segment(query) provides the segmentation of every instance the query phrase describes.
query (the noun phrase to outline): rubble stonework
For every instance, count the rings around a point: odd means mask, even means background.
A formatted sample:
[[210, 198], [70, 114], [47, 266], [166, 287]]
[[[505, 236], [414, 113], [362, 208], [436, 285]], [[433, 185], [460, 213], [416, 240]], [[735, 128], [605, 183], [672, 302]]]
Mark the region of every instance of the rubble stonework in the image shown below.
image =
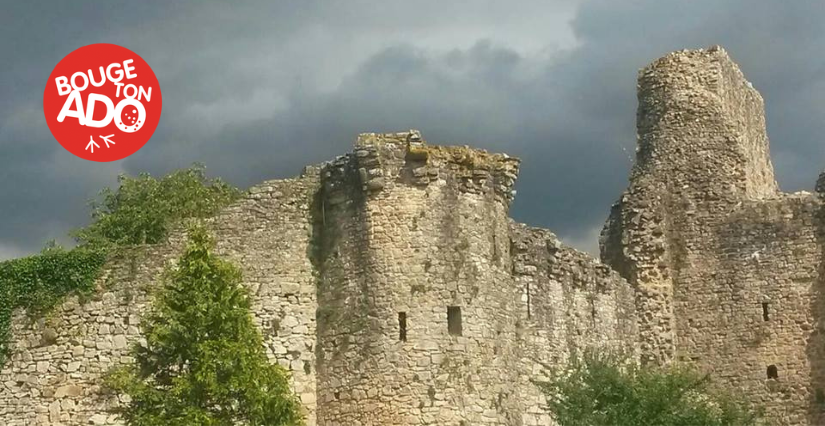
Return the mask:
[[[825, 342], [822, 337], [823, 290], [823, 203], [811, 193], [784, 194], [778, 190], [768, 152], [763, 100], [723, 49], [716, 47], [705, 50], [675, 52], [658, 60], [639, 72], [638, 154], [627, 191], [613, 208], [602, 235], [602, 258], [631, 282], [636, 290], [642, 360], [659, 362], [690, 361], [767, 413], [777, 424], [812, 425], [825, 423]], [[768, 369], [776, 370], [779, 378], [772, 378]]]
[[[428, 145], [416, 130], [402, 133], [360, 135], [352, 152], [319, 166], [308, 167], [300, 178], [263, 183], [250, 189], [246, 197], [208, 222], [218, 242], [217, 252], [241, 267], [245, 283], [253, 296], [253, 312], [272, 359], [290, 370], [295, 391], [305, 406], [309, 425], [551, 425], [542, 397], [531, 379], [541, 379], [546, 367], [565, 360], [572, 351], [596, 344], [609, 344], [633, 351], [636, 335], [632, 287], [616, 273], [589, 256], [563, 246], [552, 233], [515, 224], [508, 216], [520, 160], [471, 148]], [[139, 320], [147, 307], [152, 286], [159, 284], [162, 271], [182, 252], [184, 235], [176, 232], [167, 244], [139, 247], [109, 263], [98, 282], [99, 291], [93, 301], [68, 300], [46, 319], [31, 324], [21, 311], [13, 323], [14, 353], [0, 374], [0, 425], [120, 425], [109, 409], [125, 402], [127, 397], [110, 395], [101, 389], [101, 376], [112, 366], [132, 362], [128, 347], [140, 340]], [[447, 319], [460, 310], [460, 326]]]
[[[690, 362], [709, 372], [718, 382], [738, 390], [781, 424], [820, 424], [825, 398], [825, 343], [819, 329], [825, 301], [821, 295], [825, 214], [820, 196], [806, 193], [779, 193], [768, 154], [762, 100], [721, 47], [670, 54], [642, 70], [639, 77], [638, 154], [627, 191], [613, 207], [602, 235], [602, 262], [562, 244], [552, 232], [516, 223], [508, 217], [520, 162], [515, 158], [471, 148], [429, 145], [418, 131], [359, 135], [352, 152], [317, 166], [307, 167], [299, 178], [265, 182], [248, 190], [246, 197], [207, 222], [218, 242], [217, 253], [238, 264], [253, 298], [253, 312], [271, 359], [291, 371], [293, 387], [303, 403], [309, 425], [493, 425], [524, 426], [553, 424], [534, 381], [546, 377], [548, 367], [562, 365], [571, 354], [591, 346], [618, 348], [639, 356], [644, 363]], [[13, 355], [0, 372], [0, 425], [121, 425], [110, 409], [129, 400], [101, 389], [101, 376], [113, 366], [133, 362], [128, 347], [140, 341], [139, 323], [163, 272], [181, 254], [185, 235], [178, 231], [164, 244], [137, 247], [107, 263], [92, 301], [70, 298], [46, 318], [32, 322], [20, 311], [13, 322]], [[820, 176], [816, 194], [825, 192]], [[779, 375], [768, 379], [769, 366]]]
[[[12, 329], [15, 346], [11, 357], [0, 373], [0, 426], [119, 424], [107, 409], [118, 404], [118, 398], [101, 391], [101, 377], [110, 367], [134, 361], [129, 357], [129, 347], [140, 340], [139, 322], [148, 305], [151, 286], [160, 284], [160, 275], [183, 251], [182, 234], [172, 235], [168, 244], [137, 247], [109, 262], [98, 282], [98, 291], [93, 300], [82, 302], [72, 297], [46, 318], [32, 324], [21, 311], [16, 317]], [[308, 256], [312, 236], [311, 203], [319, 178], [317, 170], [309, 168], [302, 178], [265, 182], [250, 189], [245, 199], [228, 208], [211, 221], [211, 229], [218, 241], [217, 252], [239, 265], [243, 272], [244, 284], [251, 290], [254, 317], [262, 332], [271, 360], [291, 370], [295, 389], [312, 419], [315, 411], [315, 335], [316, 293], [314, 271]]]

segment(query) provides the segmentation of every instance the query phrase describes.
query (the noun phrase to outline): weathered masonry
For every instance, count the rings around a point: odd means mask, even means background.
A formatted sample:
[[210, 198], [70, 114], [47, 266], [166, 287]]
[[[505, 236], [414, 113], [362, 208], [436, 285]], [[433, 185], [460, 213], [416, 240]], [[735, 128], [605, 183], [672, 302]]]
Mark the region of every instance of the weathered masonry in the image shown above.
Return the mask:
[[602, 236], [602, 258], [631, 282], [636, 290], [642, 360], [664, 362], [676, 360], [693, 362], [747, 397], [780, 424], [813, 425], [825, 424], [825, 342], [822, 335], [823, 292], [823, 184], [817, 185], [818, 194], [805, 193], [786, 194], [779, 192], [769, 156], [762, 98], [722, 49], [717, 47], [706, 50], [678, 52], [659, 59], [639, 73], [638, 154], [627, 191], [613, 208]]
[[[243, 267], [245, 283], [254, 292], [254, 312], [274, 361], [290, 369], [311, 425], [549, 425], [542, 398], [529, 379], [541, 376], [544, 366], [564, 360], [572, 350], [598, 344], [633, 347], [636, 335], [633, 290], [617, 273], [584, 254], [563, 246], [551, 232], [513, 223], [507, 216], [519, 165], [518, 159], [468, 148], [428, 146], [416, 131], [393, 134], [362, 134], [352, 152], [320, 166], [308, 167], [300, 178], [267, 182], [252, 188], [246, 198], [210, 221], [220, 253]], [[111, 263], [101, 278], [99, 298], [87, 304], [68, 300], [49, 320], [30, 325], [21, 315], [15, 323], [16, 348], [11, 361], [0, 373], [0, 423], [7, 425], [58, 425], [119, 424], [106, 410], [120, 401], [100, 394], [100, 375], [113, 365], [131, 362], [126, 348], [139, 338], [138, 322], [147, 304], [147, 288], [182, 250], [181, 235], [166, 244], [137, 248], [128, 260]], [[58, 336], [45, 342], [44, 333]]]
[[[602, 262], [565, 246], [549, 231], [515, 223], [508, 216], [520, 162], [515, 158], [471, 148], [428, 145], [418, 131], [359, 135], [352, 152], [306, 170], [298, 178], [265, 182], [250, 189], [246, 197], [209, 221], [220, 254], [240, 265], [254, 297], [253, 309], [272, 360], [289, 369], [311, 425], [452, 425], [552, 425], [533, 380], [542, 377], [545, 365], [563, 364], [571, 353], [592, 345], [622, 348], [638, 354], [642, 362], [691, 361], [723, 383], [741, 390], [780, 424], [808, 425], [825, 423], [825, 343], [821, 334], [823, 257], [825, 177], [820, 178], [816, 193], [782, 194], [777, 188], [768, 154], [762, 100], [721, 48], [672, 53], [641, 71], [639, 78], [639, 151], [627, 191], [613, 207], [602, 236]], [[0, 426], [122, 424], [107, 410], [124, 400], [101, 392], [100, 376], [112, 366], [132, 362], [127, 347], [140, 339], [138, 324], [148, 302], [148, 289], [182, 251], [183, 234], [176, 234], [165, 244], [135, 248], [130, 256], [109, 263], [99, 281], [99, 292], [93, 301], [67, 300], [52, 316], [32, 325], [21, 312], [14, 322], [15, 351], [0, 373]]]

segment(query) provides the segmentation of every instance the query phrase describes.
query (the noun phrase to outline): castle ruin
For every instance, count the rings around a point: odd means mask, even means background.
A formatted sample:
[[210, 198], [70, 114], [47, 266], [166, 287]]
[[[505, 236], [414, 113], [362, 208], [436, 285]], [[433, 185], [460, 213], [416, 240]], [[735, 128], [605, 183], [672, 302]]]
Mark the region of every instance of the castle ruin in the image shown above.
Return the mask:
[[[208, 221], [220, 254], [240, 266], [252, 295], [255, 320], [262, 330], [270, 358], [288, 369], [311, 426], [552, 425], [541, 394], [532, 382], [576, 351], [593, 346], [620, 348], [637, 354], [642, 362], [688, 361], [744, 395], [780, 425], [825, 424], [825, 346], [818, 321], [825, 308], [821, 295], [825, 214], [819, 194], [779, 192], [768, 153], [762, 98], [721, 48], [670, 53], [642, 70], [639, 75], [638, 150], [628, 189], [612, 209], [602, 234], [601, 261], [563, 245], [552, 232], [516, 223], [508, 217], [520, 160], [467, 147], [429, 146], [417, 131], [359, 135], [352, 152], [322, 165], [307, 167], [299, 178], [267, 181], [250, 189], [246, 197]], [[18, 312], [13, 327], [13, 355], [0, 372], [0, 425], [121, 425], [107, 410], [125, 398], [101, 392], [100, 378], [110, 367], [131, 362], [129, 346], [140, 340], [139, 321], [148, 304], [151, 286], [182, 251], [185, 235], [177, 232], [164, 244], [134, 248], [127, 257], [110, 262], [99, 279], [97, 296], [89, 302], [70, 298], [51, 316], [33, 324]], [[825, 194], [825, 179], [821, 178], [816, 190]]]

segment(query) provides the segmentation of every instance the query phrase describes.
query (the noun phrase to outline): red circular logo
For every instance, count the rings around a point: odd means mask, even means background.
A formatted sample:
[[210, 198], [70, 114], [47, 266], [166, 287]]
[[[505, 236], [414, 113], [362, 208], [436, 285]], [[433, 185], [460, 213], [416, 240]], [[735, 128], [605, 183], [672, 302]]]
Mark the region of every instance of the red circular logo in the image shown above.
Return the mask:
[[52, 71], [45, 88], [43, 102], [44, 113], [49, 129], [60, 144], [71, 153], [86, 160], [105, 162], [122, 159], [136, 152], [150, 139], [158, 124], [162, 108], [162, 96], [157, 78], [147, 63], [138, 55], [126, 48], [111, 44], [93, 44], [79, 48], [62, 59]]

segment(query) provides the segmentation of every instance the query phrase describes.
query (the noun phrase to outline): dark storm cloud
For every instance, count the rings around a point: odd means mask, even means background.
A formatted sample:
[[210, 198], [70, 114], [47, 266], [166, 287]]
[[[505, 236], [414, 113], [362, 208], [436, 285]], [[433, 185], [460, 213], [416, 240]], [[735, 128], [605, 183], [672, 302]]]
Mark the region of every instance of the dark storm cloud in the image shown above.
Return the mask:
[[[10, 65], [0, 68], [0, 179], [0, 258], [22, 254], [84, 222], [86, 199], [122, 171], [162, 173], [203, 160], [210, 171], [244, 187], [264, 179], [294, 175], [301, 167], [346, 152], [358, 132], [419, 129], [430, 142], [475, 145], [524, 158], [513, 215], [519, 220], [553, 229], [572, 244], [593, 251], [596, 233], [611, 204], [625, 186], [634, 146], [636, 70], [667, 51], [723, 44], [766, 99], [773, 158], [784, 190], [810, 189], [822, 162], [825, 103], [825, 64], [823, 60], [825, 7], [819, 2], [690, 1], [645, 1], [531, 2], [452, 2], [242, 2], [180, 2], [82, 3], [57, 9], [19, 1], [0, 20], [0, 51]], [[39, 108], [45, 80], [55, 63], [75, 47], [102, 41], [121, 44], [141, 54], [158, 74], [164, 97], [163, 117], [154, 138], [138, 154], [117, 163], [91, 165], [66, 153], [50, 138]]]

